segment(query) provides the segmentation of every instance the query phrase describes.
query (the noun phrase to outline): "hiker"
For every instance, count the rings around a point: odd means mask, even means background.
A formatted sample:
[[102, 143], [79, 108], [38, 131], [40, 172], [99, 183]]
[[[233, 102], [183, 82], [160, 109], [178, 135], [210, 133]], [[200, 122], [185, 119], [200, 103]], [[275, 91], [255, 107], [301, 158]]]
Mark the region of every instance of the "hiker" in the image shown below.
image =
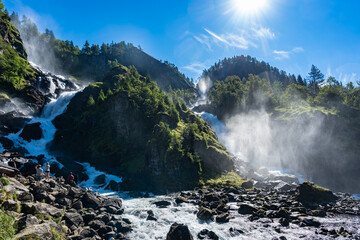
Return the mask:
[[46, 179], [50, 179], [50, 166], [49, 162], [47, 162], [45, 168], [45, 177]]
[[40, 186], [40, 184], [43, 174], [43, 169], [41, 168], [41, 164], [39, 164], [35, 167], [36, 171], [36, 179], [35, 177], [36, 182], [36, 186]]
[[73, 174], [71, 173], [73, 172], [70, 172], [70, 176], [69, 174], [67, 181], [68, 179], [69, 184], [73, 186], [76, 186], [76, 184], [74, 180], [75, 180], [75, 178]]

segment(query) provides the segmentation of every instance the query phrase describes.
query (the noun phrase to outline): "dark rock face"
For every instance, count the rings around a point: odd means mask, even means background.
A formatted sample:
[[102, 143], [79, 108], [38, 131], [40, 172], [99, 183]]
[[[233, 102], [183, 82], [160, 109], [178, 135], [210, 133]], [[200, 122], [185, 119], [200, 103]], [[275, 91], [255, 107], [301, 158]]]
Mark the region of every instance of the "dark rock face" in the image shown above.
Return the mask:
[[22, 114], [18, 112], [12, 111], [14, 112], [9, 112], [5, 114], [0, 114], [0, 133], [7, 134], [11, 133], [15, 133], [21, 130], [29, 120], [28, 118], [27, 118]]
[[190, 232], [187, 226], [183, 224], [182, 224], [175, 223], [171, 225], [170, 230], [167, 235], [166, 238], [166, 240], [193, 240], [193, 237]]
[[41, 123], [38, 122], [38, 123], [27, 124], [24, 128], [20, 135], [23, 139], [29, 142], [32, 140], [38, 140], [42, 138], [42, 131], [40, 125], [41, 127]]

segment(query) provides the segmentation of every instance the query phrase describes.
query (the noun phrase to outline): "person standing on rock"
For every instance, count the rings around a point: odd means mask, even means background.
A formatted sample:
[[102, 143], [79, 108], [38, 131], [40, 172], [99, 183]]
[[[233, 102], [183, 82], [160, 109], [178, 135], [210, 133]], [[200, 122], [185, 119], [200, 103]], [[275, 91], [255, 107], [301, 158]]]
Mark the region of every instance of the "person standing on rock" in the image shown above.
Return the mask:
[[50, 166], [49, 162], [47, 162], [45, 168], [45, 177], [46, 179], [50, 179]]
[[40, 184], [43, 174], [43, 169], [42, 169], [40, 164], [35, 167], [36, 171], [36, 179], [35, 177], [36, 181], [36, 186], [40, 186]]
[[68, 179], [68, 183], [72, 186], [76, 186], [74, 174], [73, 176], [72, 172], [70, 172], [70, 176], [69, 174], [67, 181]]

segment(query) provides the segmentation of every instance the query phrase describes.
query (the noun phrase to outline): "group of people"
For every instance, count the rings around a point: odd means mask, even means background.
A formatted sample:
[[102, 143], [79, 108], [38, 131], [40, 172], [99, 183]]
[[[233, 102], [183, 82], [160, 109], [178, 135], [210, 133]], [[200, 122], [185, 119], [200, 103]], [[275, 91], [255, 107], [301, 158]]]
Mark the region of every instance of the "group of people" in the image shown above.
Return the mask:
[[[35, 178], [37, 187], [38, 186], [40, 186], [40, 182], [41, 182], [43, 176], [45, 176], [45, 179], [47, 179], [47, 180], [51, 178], [50, 175], [50, 165], [48, 161], [45, 166], [45, 175], [41, 164], [36, 165], [35, 167], [36, 173]], [[76, 184], [75, 183], [75, 178], [71, 171], [70, 174], [67, 179], [68, 183], [72, 185]]]

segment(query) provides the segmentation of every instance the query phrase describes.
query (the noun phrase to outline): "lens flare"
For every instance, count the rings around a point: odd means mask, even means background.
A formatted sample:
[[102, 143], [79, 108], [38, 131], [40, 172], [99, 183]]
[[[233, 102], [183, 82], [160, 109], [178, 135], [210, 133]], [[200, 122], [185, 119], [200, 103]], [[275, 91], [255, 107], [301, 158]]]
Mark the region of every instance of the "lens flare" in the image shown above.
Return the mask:
[[237, 13], [243, 15], [256, 15], [264, 11], [268, 6], [268, 1], [266, 0], [232, 0], [231, 3], [231, 8]]

